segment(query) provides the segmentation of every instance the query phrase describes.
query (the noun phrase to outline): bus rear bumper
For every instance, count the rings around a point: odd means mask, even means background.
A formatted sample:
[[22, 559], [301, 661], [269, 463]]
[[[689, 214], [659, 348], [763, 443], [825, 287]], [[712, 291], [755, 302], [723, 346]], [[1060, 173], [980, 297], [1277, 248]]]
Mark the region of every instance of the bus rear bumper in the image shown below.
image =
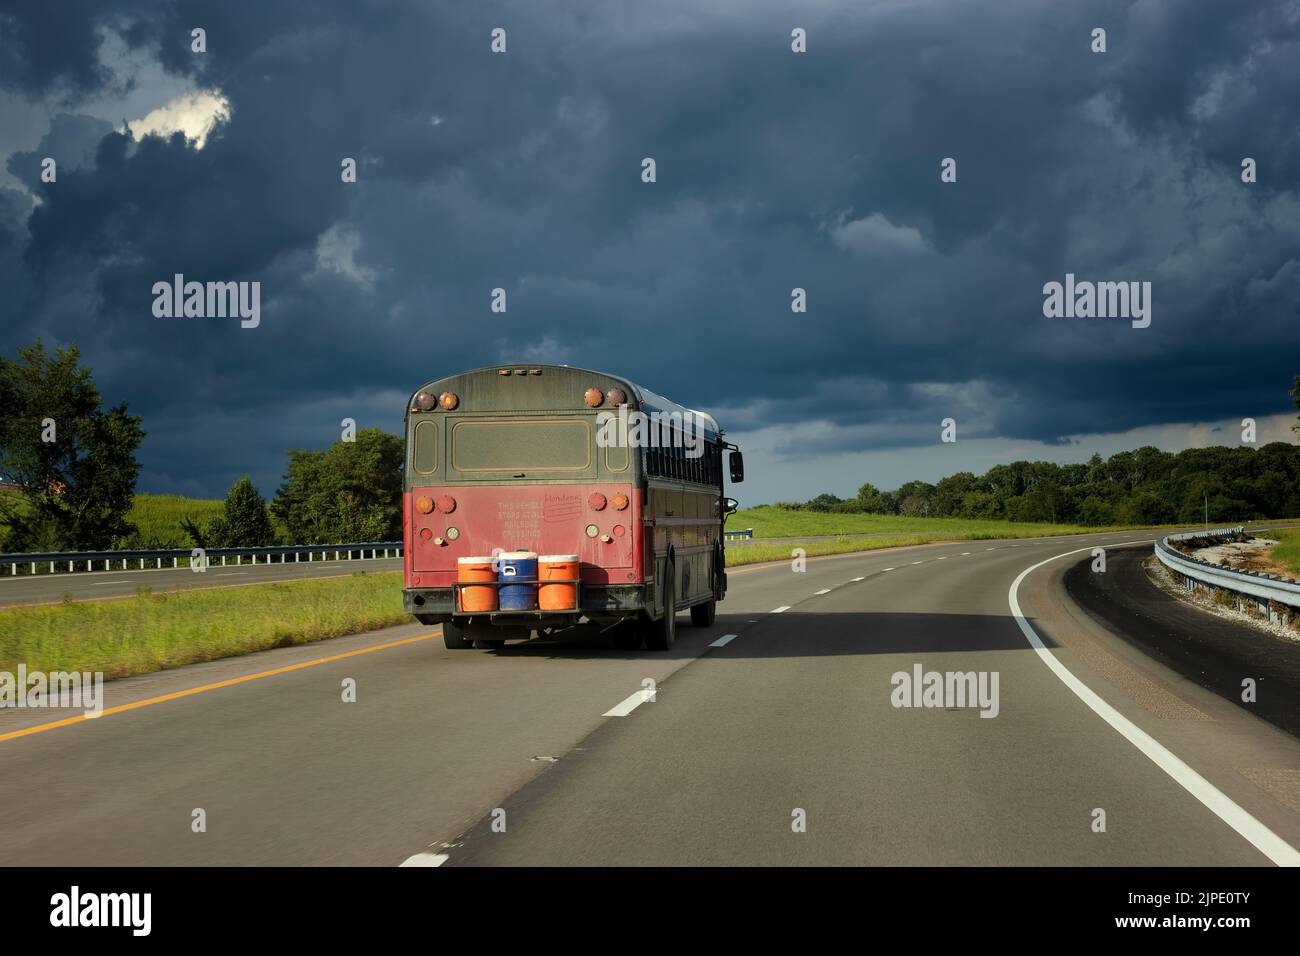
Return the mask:
[[[575, 623], [583, 618], [596, 621], [613, 621], [623, 617], [635, 617], [650, 604], [652, 585], [601, 585], [583, 584], [580, 590], [581, 598], [580, 607], [570, 611], [492, 612], [492, 617], [509, 618], [511, 622], [530, 621], [536, 626], [558, 626]], [[472, 616], [455, 608], [452, 588], [408, 588], [403, 590], [403, 605], [405, 612], [417, 616], [426, 623], [465, 618]], [[484, 617], [481, 611], [473, 616]]]

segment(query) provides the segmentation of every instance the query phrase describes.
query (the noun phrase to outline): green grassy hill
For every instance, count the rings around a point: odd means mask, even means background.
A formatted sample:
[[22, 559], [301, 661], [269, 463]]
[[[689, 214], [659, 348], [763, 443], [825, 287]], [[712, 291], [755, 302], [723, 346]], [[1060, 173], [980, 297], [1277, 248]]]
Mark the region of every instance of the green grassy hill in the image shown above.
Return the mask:
[[[180, 527], [181, 518], [189, 517], [201, 523], [210, 519], [220, 513], [223, 502], [219, 500], [186, 498], [181, 496], [140, 493], [135, 496], [129, 520], [139, 529], [135, 544], [144, 547], [171, 548], [190, 547], [190, 541]], [[0, 523], [0, 551], [7, 550], [8, 529]], [[17, 491], [0, 490], [0, 495], [18, 497]]]
[[817, 536], [824, 535], [901, 534], [949, 535], [962, 539], [1026, 537], [1071, 534], [1117, 529], [1122, 526], [1088, 527], [1077, 525], [973, 519], [913, 517], [875, 514], [846, 514], [788, 510], [767, 505], [738, 511], [727, 520], [728, 530], [753, 529], [756, 538]]
[[170, 495], [136, 494], [129, 519], [138, 529], [140, 539], [144, 542], [155, 543], [155, 547], [188, 547], [191, 543], [180, 527], [180, 519], [188, 517], [201, 524], [220, 514], [223, 502], [219, 500], [197, 499]]

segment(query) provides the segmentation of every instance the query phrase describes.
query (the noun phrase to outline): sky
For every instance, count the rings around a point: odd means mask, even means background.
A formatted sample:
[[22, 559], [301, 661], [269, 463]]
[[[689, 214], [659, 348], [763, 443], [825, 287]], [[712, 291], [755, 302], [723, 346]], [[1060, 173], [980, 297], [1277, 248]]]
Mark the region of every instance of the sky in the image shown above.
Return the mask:
[[[398, 432], [406, 397], [426, 379], [497, 362], [561, 362], [619, 373], [685, 405], [710, 411], [747, 454], [742, 504], [898, 485], [1023, 458], [1078, 461], [1149, 443], [1168, 449], [1239, 442], [1242, 418], [1256, 418], [1261, 440], [1295, 440], [1290, 386], [1300, 354], [1300, 0], [1232, 4], [1214, 0], [780, 2], [399, 2], [0, 2], [0, 349], [76, 343], [108, 403], [124, 400], [145, 422], [138, 490], [218, 497], [243, 473], [273, 495], [291, 448], [322, 448], [339, 437], [342, 418]], [[229, 317], [156, 317], [153, 286], [180, 272], [187, 280], [260, 282], [260, 323], [252, 329]], [[1150, 319], [1045, 314], [1045, 285], [1067, 277], [1147, 288]], [[506, 312], [491, 311], [495, 288], [506, 290]], [[956, 422], [956, 443], [940, 441], [946, 418]], [[55, 159], [55, 182], [42, 181], [43, 159]]]

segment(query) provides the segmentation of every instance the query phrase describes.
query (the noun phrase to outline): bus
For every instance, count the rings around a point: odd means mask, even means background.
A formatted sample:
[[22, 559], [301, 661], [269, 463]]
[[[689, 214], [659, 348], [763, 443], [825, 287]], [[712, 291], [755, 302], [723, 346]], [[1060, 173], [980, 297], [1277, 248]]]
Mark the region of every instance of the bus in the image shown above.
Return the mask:
[[[676, 404], [615, 374], [565, 366], [529, 364], [486, 367], [428, 381], [411, 394], [405, 415], [406, 453], [403, 501], [404, 609], [425, 624], [441, 624], [446, 648], [500, 648], [506, 641], [553, 635], [568, 628], [596, 628], [617, 648], [667, 650], [675, 643], [677, 613], [688, 610], [693, 626], [710, 627], [727, 588], [723, 525], [738, 503], [724, 494], [723, 457], [726, 452], [730, 482], [743, 482], [743, 457], [710, 415]], [[576, 560], [560, 584], [535, 583], [535, 590], [560, 597], [527, 605], [531, 553], [546, 577], [548, 554]], [[465, 581], [467, 568], [476, 570], [475, 585]]]

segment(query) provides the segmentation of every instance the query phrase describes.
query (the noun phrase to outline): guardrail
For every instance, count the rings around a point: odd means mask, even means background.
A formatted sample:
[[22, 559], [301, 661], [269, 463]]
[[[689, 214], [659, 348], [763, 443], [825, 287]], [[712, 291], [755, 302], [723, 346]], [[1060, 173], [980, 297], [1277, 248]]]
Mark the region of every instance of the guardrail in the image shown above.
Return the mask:
[[741, 529], [724, 531], [724, 540], [753, 539], [753, 528], [749, 529]]
[[[95, 564], [103, 562], [103, 570], [151, 570], [165, 568], [164, 562], [170, 559], [172, 568], [179, 568], [184, 561], [185, 566], [197, 570], [200, 563], [205, 567], [212, 566], [218, 557], [224, 567], [232, 557], [240, 566], [247, 557], [251, 564], [266, 563], [300, 563], [304, 554], [307, 561], [324, 560], [332, 553], [335, 560], [358, 560], [367, 560], [365, 552], [370, 551], [369, 560], [402, 556], [403, 542], [365, 542], [310, 545], [274, 546], [242, 548], [127, 550], [88, 552], [61, 552], [0, 554], [0, 567], [10, 566], [10, 577], [19, 574], [19, 567], [29, 566], [28, 574], [47, 573], [37, 570], [48, 563], [48, 573], [76, 573], [96, 570]], [[139, 562], [137, 567], [129, 567], [128, 562]], [[275, 556], [280, 556], [280, 562], [272, 561]], [[294, 555], [293, 562], [288, 561], [288, 555]], [[153, 562], [152, 567], [146, 568], [146, 562]], [[263, 563], [257, 560], [261, 557], [267, 558]], [[120, 561], [120, 567], [113, 566]]]
[[1276, 620], [1277, 612], [1272, 605], [1282, 605], [1300, 612], [1300, 580], [1266, 573], [1230, 569], [1183, 554], [1171, 547], [1168, 542], [1202, 538], [1227, 537], [1245, 532], [1243, 527], [1170, 535], [1155, 542], [1155, 553], [1158, 560], [1172, 571], [1180, 575], [1187, 587], [1218, 588], [1233, 592], [1240, 596], [1254, 598], [1261, 612]]

